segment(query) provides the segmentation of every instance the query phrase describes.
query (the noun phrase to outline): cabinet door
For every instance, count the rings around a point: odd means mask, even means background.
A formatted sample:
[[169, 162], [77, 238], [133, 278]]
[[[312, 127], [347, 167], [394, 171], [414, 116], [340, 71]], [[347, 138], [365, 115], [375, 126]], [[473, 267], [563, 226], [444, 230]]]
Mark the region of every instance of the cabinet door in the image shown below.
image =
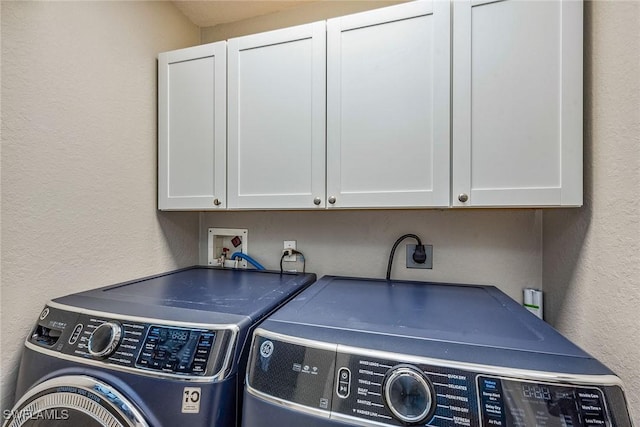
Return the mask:
[[325, 179], [325, 96], [326, 55], [325, 22], [305, 25], [228, 40], [229, 64], [228, 77], [229, 151], [229, 208], [320, 208], [324, 206]]
[[408, 3], [329, 20], [327, 26], [327, 192], [330, 207], [342, 208], [361, 207], [425, 207], [449, 205], [450, 136], [450, 2], [425, 1]]
[[226, 207], [226, 41], [158, 54], [158, 207], [162, 210], [218, 209]]
[[453, 177], [452, 201], [454, 206], [579, 206], [582, 202], [582, 1], [479, 1], [460, 0], [454, 2], [453, 59]]

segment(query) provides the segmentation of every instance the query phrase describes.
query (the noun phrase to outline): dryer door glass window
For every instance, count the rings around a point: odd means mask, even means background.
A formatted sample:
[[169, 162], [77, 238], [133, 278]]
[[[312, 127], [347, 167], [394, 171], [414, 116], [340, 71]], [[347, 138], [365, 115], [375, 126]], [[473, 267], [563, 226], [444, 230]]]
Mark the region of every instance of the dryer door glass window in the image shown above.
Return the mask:
[[143, 418], [136, 408], [118, 392], [108, 385], [89, 376], [65, 376], [46, 381], [32, 388], [18, 401], [5, 425], [7, 427], [34, 427], [38, 426], [57, 427], [71, 427], [75, 426], [92, 427], [148, 427], [148, 423]]

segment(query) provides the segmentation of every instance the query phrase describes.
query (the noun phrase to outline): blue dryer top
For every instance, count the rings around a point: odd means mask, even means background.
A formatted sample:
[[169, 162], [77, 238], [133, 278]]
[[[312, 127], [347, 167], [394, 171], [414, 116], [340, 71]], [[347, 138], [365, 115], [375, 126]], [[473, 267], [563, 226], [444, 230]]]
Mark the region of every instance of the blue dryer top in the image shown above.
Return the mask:
[[245, 320], [255, 321], [263, 317], [315, 280], [315, 274], [295, 274], [253, 270], [225, 269], [195, 266], [189, 268], [83, 292], [55, 299], [57, 303], [88, 309], [128, 315], [143, 316], [168, 320], [192, 321], [230, 324], [241, 323]]
[[516, 353], [542, 354], [574, 358], [593, 359], [590, 355], [572, 343], [545, 322], [539, 319], [494, 286], [467, 285], [383, 280], [325, 276], [271, 316], [262, 328], [281, 333], [340, 344], [395, 351], [401, 345], [408, 354], [427, 353], [422, 355], [436, 357], [449, 357], [472, 362], [475, 357], [490, 359], [492, 354], [509, 355]]

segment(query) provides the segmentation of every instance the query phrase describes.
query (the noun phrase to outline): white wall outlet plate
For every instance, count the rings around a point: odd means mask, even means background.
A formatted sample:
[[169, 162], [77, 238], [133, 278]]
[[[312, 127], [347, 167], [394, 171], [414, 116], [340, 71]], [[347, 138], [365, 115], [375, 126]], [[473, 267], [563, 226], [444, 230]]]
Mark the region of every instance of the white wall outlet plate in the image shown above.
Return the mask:
[[[294, 240], [287, 241], [285, 240], [284, 242], [283, 249], [296, 249], [296, 241]], [[292, 262], [297, 261], [297, 255], [291, 255], [289, 256], [285, 256], [284, 261], [288, 262]]]

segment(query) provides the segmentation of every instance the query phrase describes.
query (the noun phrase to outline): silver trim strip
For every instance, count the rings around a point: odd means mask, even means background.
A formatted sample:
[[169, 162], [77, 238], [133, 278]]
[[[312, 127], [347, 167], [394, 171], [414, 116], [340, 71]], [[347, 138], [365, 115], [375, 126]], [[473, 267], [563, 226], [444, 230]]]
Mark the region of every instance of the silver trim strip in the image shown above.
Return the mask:
[[[11, 417], [4, 422], [3, 427], [18, 427], [23, 425], [35, 413], [30, 411], [27, 413], [21, 413], [20, 408], [34, 396], [47, 390], [53, 391], [42, 396], [52, 396], [63, 392], [52, 390], [58, 387], [72, 387], [88, 391], [97, 394], [102, 394], [102, 398], [109, 403], [109, 407], [119, 414], [123, 419], [127, 420], [127, 427], [149, 427], [143, 416], [133, 404], [117, 390], [105, 383], [88, 376], [82, 375], [71, 375], [58, 377], [45, 381], [30, 388], [14, 406]], [[95, 414], [91, 412], [89, 407], [83, 407], [80, 402], [74, 399], [75, 405], [70, 406], [61, 404], [63, 407], [77, 410], [99, 420], [102, 416], [106, 416], [107, 412], [103, 414]], [[113, 400], [119, 404], [112, 404]], [[123, 407], [127, 409], [126, 412], [122, 410]], [[101, 409], [105, 406], [99, 406]], [[48, 408], [40, 408], [44, 410]]]
[[152, 324], [160, 326], [171, 326], [200, 329], [230, 331], [231, 335], [221, 369], [213, 375], [205, 376], [183, 375], [160, 371], [155, 371], [134, 367], [129, 367], [97, 360], [84, 358], [80, 356], [74, 356], [41, 347], [29, 342], [29, 335], [25, 341], [25, 347], [37, 352], [72, 362], [123, 372], [128, 372], [155, 378], [172, 378], [197, 383], [219, 382], [225, 379], [233, 361], [233, 356], [239, 331], [239, 326], [232, 324], [217, 324], [193, 323], [132, 316], [127, 316], [76, 307], [49, 301], [46, 306], [76, 313], [126, 321]]
[[139, 316], [124, 315], [113, 313], [87, 309], [80, 307], [57, 303], [53, 301], [49, 301], [46, 305], [53, 308], [69, 311], [81, 314], [93, 315], [97, 316], [129, 321], [152, 324], [160, 322], [163, 325], [196, 328], [207, 328], [239, 330], [238, 326], [234, 324], [219, 324], [197, 323], [179, 321], [175, 321], [164, 319], [143, 317]]
[[366, 349], [343, 345], [338, 345], [338, 352], [392, 360], [402, 363], [424, 364], [463, 370], [471, 371], [475, 374], [482, 373], [500, 376], [510, 377], [513, 379], [525, 379], [549, 381], [561, 383], [570, 382], [568, 385], [588, 385], [592, 384], [604, 386], [622, 386], [622, 381], [616, 375], [599, 375], [573, 374], [545, 371], [536, 371], [532, 370], [503, 367], [439, 359], [427, 357], [408, 355], [398, 353]]

